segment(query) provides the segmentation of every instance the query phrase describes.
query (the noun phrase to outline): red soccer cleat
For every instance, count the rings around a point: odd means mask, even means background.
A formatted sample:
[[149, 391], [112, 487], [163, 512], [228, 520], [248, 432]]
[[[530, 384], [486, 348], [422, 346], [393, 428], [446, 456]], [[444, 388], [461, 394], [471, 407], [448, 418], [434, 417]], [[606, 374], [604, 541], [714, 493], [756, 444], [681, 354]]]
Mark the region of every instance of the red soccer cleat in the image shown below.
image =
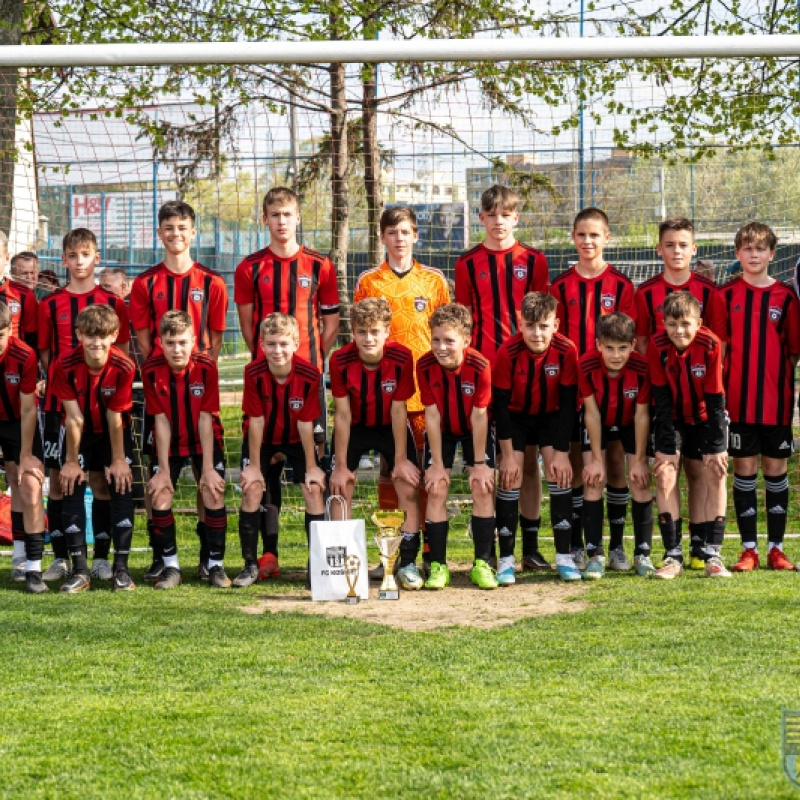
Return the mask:
[[264, 553], [258, 560], [258, 580], [263, 581], [272, 578], [276, 578], [280, 576], [280, 569], [278, 559], [273, 553]]
[[779, 548], [773, 547], [769, 552], [767, 558], [768, 568], [774, 570], [794, 571], [795, 567], [794, 565]]
[[731, 567], [732, 570], [738, 572], [747, 572], [759, 569], [760, 565], [757, 551], [753, 548], [747, 548], [741, 552], [739, 561]]

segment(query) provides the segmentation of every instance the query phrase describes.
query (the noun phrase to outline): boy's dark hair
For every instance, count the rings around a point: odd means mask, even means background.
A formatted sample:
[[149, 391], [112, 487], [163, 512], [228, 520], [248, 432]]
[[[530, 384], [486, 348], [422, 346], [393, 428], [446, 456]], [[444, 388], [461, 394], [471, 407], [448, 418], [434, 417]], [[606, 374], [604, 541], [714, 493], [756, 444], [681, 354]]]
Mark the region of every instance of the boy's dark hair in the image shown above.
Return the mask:
[[37, 254], [31, 251], [23, 251], [16, 254], [11, 258], [10, 262], [10, 266], [13, 268], [19, 260], [27, 261], [31, 260], [38, 263], [38, 258]]
[[432, 331], [435, 327], [444, 326], [453, 327], [466, 338], [469, 339], [471, 335], [473, 322], [471, 313], [468, 308], [461, 304], [457, 303], [449, 303], [439, 307], [434, 311], [429, 320], [429, 325]]
[[662, 221], [659, 226], [659, 244], [666, 233], [670, 231], [689, 231], [694, 239], [695, 230], [692, 221], [684, 217], [674, 217]]
[[172, 310], [165, 313], [159, 324], [159, 337], [174, 336], [184, 333], [187, 329], [194, 333], [193, 322], [191, 317], [187, 312], [180, 310]]
[[750, 244], [765, 244], [770, 251], [775, 251], [778, 239], [776, 235], [768, 225], [755, 221], [746, 224], [737, 231], [735, 238], [735, 249], [738, 250], [745, 245]]
[[380, 220], [380, 234], [385, 233], [386, 229], [390, 227], [395, 227], [404, 221], [408, 221], [411, 225], [414, 232], [418, 232], [418, 226], [416, 213], [410, 206], [396, 206], [394, 207], [385, 209], [382, 214]]
[[83, 309], [77, 316], [75, 326], [80, 333], [86, 336], [94, 336], [107, 337], [119, 331], [120, 327], [119, 317], [109, 305], [93, 304]]
[[77, 228], [68, 232], [63, 239], [63, 253], [70, 249], [86, 245], [90, 245], [96, 250], [98, 249], [97, 240], [95, 234], [90, 230], [86, 228]]
[[551, 295], [540, 292], [529, 292], [523, 299], [520, 310], [520, 313], [523, 320], [533, 323], [540, 322], [556, 312], [557, 308], [557, 303], [556, 298]]
[[4, 331], [12, 326], [12, 316], [10, 310], [6, 304], [0, 301], [0, 331]]
[[351, 309], [351, 325], [353, 329], [360, 327], [368, 327], [375, 323], [380, 323], [390, 329], [392, 318], [392, 313], [391, 308], [388, 302], [385, 298], [376, 298], [370, 297], [362, 300], [354, 304]]
[[519, 203], [519, 195], [512, 189], [506, 186], [496, 184], [484, 191], [481, 197], [481, 205], [482, 211], [486, 213], [491, 212], [499, 208], [504, 211], [512, 212], [516, 211]]
[[573, 231], [581, 221], [598, 221], [602, 223], [608, 231], [610, 228], [608, 217], [604, 211], [596, 207], [588, 207], [581, 210], [575, 217], [573, 223]]
[[672, 293], [668, 295], [664, 303], [663, 310], [663, 317], [677, 320], [688, 317], [693, 316], [701, 319], [701, 309], [698, 299], [690, 292], [685, 290]]
[[183, 219], [190, 219], [194, 227], [196, 220], [196, 214], [192, 206], [185, 202], [177, 201], [168, 201], [161, 206], [158, 213], [158, 225], [171, 218], [176, 217]]
[[266, 217], [269, 205], [277, 205], [281, 206], [294, 204], [299, 212], [300, 206], [299, 197], [293, 190], [287, 187], [276, 187], [269, 190], [266, 194], [263, 201], [262, 210]]
[[57, 274], [52, 270], [43, 270], [39, 273], [38, 280], [38, 285], [43, 287], [49, 285], [54, 289], [55, 289], [60, 287], [60, 281]]
[[596, 338], [601, 342], [615, 342], [630, 343], [634, 342], [636, 336], [635, 329], [635, 323], [631, 317], [621, 312], [614, 312], [609, 314], [603, 315], [598, 319], [596, 329]]

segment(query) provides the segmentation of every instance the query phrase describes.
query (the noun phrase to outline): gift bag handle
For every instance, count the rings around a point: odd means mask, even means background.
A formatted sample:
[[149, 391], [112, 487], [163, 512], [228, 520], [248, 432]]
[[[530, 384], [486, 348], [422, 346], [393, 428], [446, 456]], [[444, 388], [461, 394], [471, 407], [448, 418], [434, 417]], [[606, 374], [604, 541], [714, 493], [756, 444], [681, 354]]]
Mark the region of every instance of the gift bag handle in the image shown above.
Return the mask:
[[327, 498], [325, 505], [325, 519], [330, 522], [331, 518], [331, 502], [336, 500], [340, 503], [343, 514], [343, 519], [348, 519], [347, 512], [347, 504], [345, 498], [340, 495], [332, 495]]

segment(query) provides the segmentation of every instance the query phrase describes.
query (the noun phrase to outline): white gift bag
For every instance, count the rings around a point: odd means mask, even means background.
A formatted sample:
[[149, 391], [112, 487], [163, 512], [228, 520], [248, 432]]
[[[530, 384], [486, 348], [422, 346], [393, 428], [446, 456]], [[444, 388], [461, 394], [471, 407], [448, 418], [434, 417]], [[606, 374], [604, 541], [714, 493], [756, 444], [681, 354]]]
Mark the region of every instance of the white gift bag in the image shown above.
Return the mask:
[[310, 579], [313, 601], [343, 601], [347, 596], [349, 588], [345, 574], [345, 561], [347, 557], [354, 554], [360, 559], [360, 563], [355, 590], [360, 599], [365, 600], [369, 599], [368, 569], [365, 524], [363, 519], [330, 521], [330, 502], [336, 500], [346, 509], [346, 503], [341, 496], [331, 496], [326, 503], [326, 520], [312, 522], [310, 528]]

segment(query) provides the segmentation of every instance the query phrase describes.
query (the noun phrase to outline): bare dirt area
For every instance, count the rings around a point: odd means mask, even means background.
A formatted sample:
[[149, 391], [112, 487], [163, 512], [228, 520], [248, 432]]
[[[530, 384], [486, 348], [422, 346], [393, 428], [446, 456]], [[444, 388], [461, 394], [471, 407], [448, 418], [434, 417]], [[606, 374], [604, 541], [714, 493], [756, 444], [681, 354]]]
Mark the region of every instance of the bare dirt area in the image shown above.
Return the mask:
[[587, 589], [583, 585], [561, 584], [555, 575], [532, 578], [520, 576], [517, 585], [488, 591], [480, 590], [471, 584], [467, 564], [452, 568], [452, 585], [443, 591], [401, 591], [399, 601], [381, 601], [377, 599], [378, 583], [370, 584], [370, 599], [350, 606], [342, 602], [311, 602], [309, 591], [302, 591], [258, 595], [250, 605], [240, 608], [243, 612], [252, 614], [296, 612], [331, 617], [348, 617], [412, 631], [434, 630], [457, 626], [463, 626], [487, 629], [511, 624], [525, 618], [583, 611], [587, 605], [580, 599]]

